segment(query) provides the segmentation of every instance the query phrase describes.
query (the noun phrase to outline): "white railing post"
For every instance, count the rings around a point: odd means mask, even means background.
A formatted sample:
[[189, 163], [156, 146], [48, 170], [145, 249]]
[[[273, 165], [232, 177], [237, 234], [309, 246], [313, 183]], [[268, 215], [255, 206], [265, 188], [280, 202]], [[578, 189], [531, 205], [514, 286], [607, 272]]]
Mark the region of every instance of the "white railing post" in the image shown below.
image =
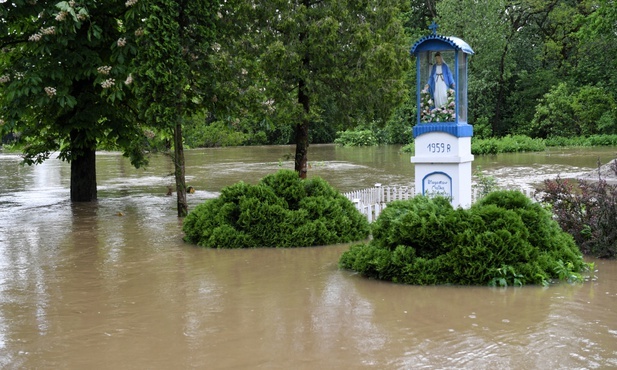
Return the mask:
[[383, 184], [379, 183], [375, 183], [374, 188], [375, 186], [376, 194], [376, 203], [380, 203], [383, 201], [383, 197], [382, 194], [383, 194], [381, 185]]

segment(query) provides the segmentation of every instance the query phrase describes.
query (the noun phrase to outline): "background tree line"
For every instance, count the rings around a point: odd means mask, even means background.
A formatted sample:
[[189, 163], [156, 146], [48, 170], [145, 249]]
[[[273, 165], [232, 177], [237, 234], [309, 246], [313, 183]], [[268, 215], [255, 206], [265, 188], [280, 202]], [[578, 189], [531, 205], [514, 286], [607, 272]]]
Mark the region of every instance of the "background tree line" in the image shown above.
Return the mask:
[[180, 191], [184, 192], [183, 145], [196, 146], [268, 144], [296, 144], [295, 170], [304, 177], [309, 143], [333, 142], [338, 132], [347, 129], [370, 129], [382, 143], [409, 143], [415, 115], [415, 64], [408, 52], [413, 42], [428, 33], [427, 25], [436, 20], [440, 34], [458, 36], [470, 44], [476, 53], [469, 63], [469, 120], [478, 138], [522, 134], [534, 137], [568, 136], [617, 133], [616, 87], [617, 7], [614, 0], [358, 0], [235, 0], [199, 2], [184, 0], [109, 0], [104, 3], [94, 0], [0, 0], [0, 135], [18, 142], [27, 163], [40, 163], [54, 153], [71, 163], [71, 199], [79, 202], [96, 199], [95, 153], [97, 149], [121, 149], [137, 167], [146, 163], [148, 151], [173, 148], [180, 215], [187, 212]]
[[[614, 0], [484, 0], [411, 0], [399, 6], [398, 18], [404, 29], [404, 38], [397, 39], [408, 47], [416, 40], [428, 33], [427, 27], [433, 19], [440, 25], [439, 34], [462, 37], [476, 51], [469, 64], [469, 119], [478, 138], [499, 137], [507, 135], [525, 135], [537, 138], [581, 136], [617, 133], [617, 75], [611, 71], [617, 70], [617, 6]], [[405, 70], [397, 69], [391, 78], [400, 88], [392, 95], [382, 95], [377, 87], [354, 92], [361, 97], [356, 105], [338, 105], [321, 94], [318, 104], [319, 118], [312, 121], [311, 142], [333, 142], [338, 132], [348, 129], [372, 130], [380, 143], [410, 143], [415, 114], [415, 63], [408, 63]], [[194, 146], [268, 144], [294, 144], [293, 125], [288, 125], [291, 110], [280, 104], [275, 104], [276, 113], [261, 109], [247, 110], [250, 105], [237, 96], [233, 103], [244, 108], [234, 111], [246, 113], [221, 116], [197, 117], [194, 129], [189, 129], [187, 140]], [[233, 48], [246, 43], [272, 48], [272, 43], [253, 43], [245, 36], [225, 39], [220, 54], [242, 58]], [[268, 79], [272, 74], [260, 67], [259, 60], [248, 59]], [[245, 98], [268, 103], [269, 93], [257, 99], [247, 94]], [[254, 93], [261, 96], [263, 91], [253, 84]], [[266, 67], [278, 65], [267, 60]], [[344, 93], [335, 89], [334, 94]]]

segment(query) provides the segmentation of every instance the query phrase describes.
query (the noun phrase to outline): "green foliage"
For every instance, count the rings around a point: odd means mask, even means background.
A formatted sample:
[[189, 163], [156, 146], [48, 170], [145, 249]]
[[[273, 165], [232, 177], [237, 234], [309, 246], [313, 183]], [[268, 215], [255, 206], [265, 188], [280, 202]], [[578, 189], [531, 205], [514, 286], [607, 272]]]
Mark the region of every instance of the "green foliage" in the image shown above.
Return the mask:
[[478, 139], [489, 139], [492, 135], [492, 129], [490, 125], [488, 117], [479, 117], [473, 125], [474, 135], [473, 137], [477, 140]]
[[[575, 1], [541, 1], [535, 0], [507, 1], [441, 0], [436, 2], [439, 34], [463, 37], [475, 52], [469, 65], [469, 122], [490, 124], [490, 135], [521, 134], [545, 138], [556, 134], [564, 136], [602, 133], [615, 134], [615, 110], [613, 101], [617, 99], [617, 76], [609, 71], [617, 69], [617, 37], [615, 31], [615, 5], [613, 0]], [[485, 130], [476, 130], [479, 137], [487, 138]]]
[[101, 1], [85, 0], [77, 2], [42, 2], [13, 1], [0, 6], [0, 46], [2, 53], [0, 60], [0, 136], [12, 132], [21, 134], [20, 143], [24, 144], [24, 159], [27, 164], [41, 163], [53, 152], [58, 150], [60, 159], [71, 161], [82, 156], [85, 151], [94, 151], [99, 143], [115, 146], [123, 151], [137, 167], [147, 162], [141, 145], [145, 140], [144, 129], [136, 124], [135, 101], [130, 90], [125, 83], [131, 74], [130, 62], [137, 50], [119, 21], [129, 9], [123, 1]]
[[528, 133], [534, 137], [571, 136], [588, 136], [596, 134], [614, 134], [617, 129], [617, 105], [613, 96], [607, 93], [605, 88], [593, 86], [574, 87], [566, 83], [560, 83], [543, 97], [537, 106], [535, 115], [528, 128]]
[[377, 139], [371, 130], [348, 130], [337, 133], [337, 137], [334, 142], [339, 145], [346, 146], [371, 146], [379, 144]]
[[550, 213], [539, 204], [534, 203], [523, 194], [516, 191], [496, 191], [489, 194], [468, 209], [453, 209], [447, 200], [439, 197], [432, 199], [418, 196], [408, 201], [391, 202], [372, 226], [373, 239], [368, 243], [355, 245], [342, 254], [339, 264], [341, 268], [357, 271], [368, 277], [410, 284], [436, 284], [518, 286], [528, 284], [544, 284], [551, 279], [560, 279], [564, 277], [560, 263], [565, 265], [572, 274], [579, 274], [588, 268], [570, 235], [562, 231]]
[[[575, 36], [579, 43], [577, 52], [573, 56], [578, 62], [572, 72], [572, 80], [579, 84], [590, 86], [597, 86], [603, 88], [605, 94], [617, 100], [617, 74], [608, 72], [617, 69], [617, 35], [614, 30], [617, 22], [617, 12], [614, 0], [597, 0], [588, 2], [582, 8], [587, 12], [586, 16], [578, 17], [577, 21], [580, 27]], [[615, 113], [613, 110], [613, 118]]]
[[583, 146], [589, 146], [590, 144], [587, 138], [581, 136], [569, 137], [557, 136], [544, 139], [544, 141], [547, 147], [562, 147]]
[[472, 138], [471, 150], [472, 154], [493, 154], [511, 152], [544, 151], [546, 147], [543, 141], [539, 139], [533, 139], [527, 136], [519, 135], [512, 136], [508, 135], [507, 136], [500, 138], [478, 139]]
[[584, 147], [599, 146], [617, 146], [617, 135], [592, 135], [588, 137], [581, 136], [569, 137], [560, 137], [562, 136], [548, 138], [544, 140], [546, 146], [551, 147], [567, 147], [580, 146]]
[[337, 136], [333, 143], [344, 146], [370, 146], [382, 144], [406, 144], [413, 140], [412, 128], [413, 126], [408, 123], [415, 119], [415, 108], [404, 103], [384, 126], [374, 121], [367, 125], [360, 125], [355, 128], [337, 132]]
[[415, 144], [416, 143], [412, 142], [408, 144], [403, 146], [401, 149], [401, 152], [406, 153], [412, 153], [412, 155], [415, 151]]
[[127, 25], [133, 27], [135, 35], [140, 35], [138, 42], [139, 50], [134, 61], [136, 81], [133, 90], [138, 98], [138, 106], [141, 117], [148, 124], [173, 137], [173, 160], [178, 212], [178, 217], [184, 217], [189, 212], [186, 197], [185, 168], [183, 131], [187, 119], [203, 108], [202, 96], [211, 92], [214, 84], [210, 82], [212, 67], [209, 61], [209, 50], [216, 37], [215, 20], [219, 7], [218, 0], [203, 2], [183, 2], [175, 0], [150, 0], [144, 1], [127, 2], [125, 6], [133, 8], [126, 15]]
[[474, 172], [474, 176], [476, 179], [476, 184], [473, 185], [474, 188], [477, 189], [477, 198], [479, 199], [484, 197], [490, 193], [498, 189], [497, 181], [494, 176], [486, 175], [483, 173], [479, 165]]
[[558, 275], [560, 280], [566, 281], [570, 283], [581, 282], [583, 281], [583, 277], [580, 273], [575, 271], [575, 268], [573, 263], [569, 261], [566, 263], [562, 262], [560, 259], [555, 267], [555, 271]]
[[303, 180], [295, 172], [288, 170], [281, 170], [276, 173], [266, 176], [256, 186], [240, 182], [224, 188], [219, 198], [208, 200], [198, 206], [186, 217], [183, 227], [186, 241], [205, 247], [218, 248], [293, 247], [301, 247], [332, 244], [359, 240], [368, 237], [370, 227], [365, 217], [357, 211], [352, 203], [319, 177]]
[[407, 144], [413, 141], [413, 134], [412, 132], [413, 124], [416, 120], [416, 115], [415, 100], [409, 98], [396, 109], [384, 128], [384, 134], [383, 135], [385, 138], [384, 142], [388, 144]]
[[[505, 153], [510, 152], [544, 151], [548, 147], [565, 147], [580, 146], [584, 147], [599, 146], [617, 146], [617, 135], [605, 135], [592, 135], [587, 137], [581, 136], [569, 137], [557, 136], [544, 139], [538, 138], [533, 138], [523, 135], [509, 135], [500, 138], [494, 137], [485, 139], [473, 137], [471, 148], [472, 153], [476, 155]], [[413, 153], [415, 143], [411, 143], [401, 148], [402, 152]]]
[[193, 148], [200, 147], [215, 147], [238, 146], [247, 144], [249, 139], [248, 135], [237, 131], [222, 122], [219, 121], [208, 124], [200, 120], [185, 128], [185, 141], [186, 145]]
[[495, 269], [496, 276], [490, 280], [488, 285], [494, 287], [498, 287], [517, 286], [519, 287], [523, 285], [521, 278], [524, 278], [524, 276], [516, 272], [512, 266], [503, 265], [505, 266]]
[[[217, 106], [224, 105], [230, 109], [223, 114], [240, 119], [248, 115], [252, 124], [265, 121], [276, 127], [286, 126], [308, 128], [308, 134], [303, 130], [296, 130], [296, 136], [286, 138], [296, 143], [298, 157], [306, 158], [306, 142], [310, 138], [315, 142], [333, 141], [335, 132], [366, 122], [378, 122], [382, 127], [405, 96], [404, 72], [409, 68], [408, 48], [401, 20], [401, 9], [407, 6], [403, 0], [385, 2], [374, 0], [358, 2], [339, 0], [315, 3], [308, 1], [264, 0], [252, 1], [236, 0], [222, 3], [219, 22], [226, 31], [213, 54], [221, 77], [218, 83], [221, 88], [217, 93]], [[275, 138], [268, 134], [268, 142]]]

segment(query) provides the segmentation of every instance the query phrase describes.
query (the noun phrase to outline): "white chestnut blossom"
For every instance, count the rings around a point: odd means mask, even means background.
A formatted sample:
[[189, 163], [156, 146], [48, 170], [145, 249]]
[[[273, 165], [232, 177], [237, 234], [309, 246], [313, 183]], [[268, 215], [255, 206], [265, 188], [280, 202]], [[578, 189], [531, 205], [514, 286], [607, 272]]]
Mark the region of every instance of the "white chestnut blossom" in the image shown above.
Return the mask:
[[126, 38], [119, 38], [117, 41], [117, 46], [120, 47], [124, 47], [126, 44]]
[[124, 82], [125, 85], [130, 85], [133, 81], [132, 75], [130, 73]]
[[52, 97], [56, 95], [56, 89], [48, 86], [49, 87], [45, 87], [44, 90], [49, 97]]
[[56, 15], [55, 20], [58, 21], [64, 21], [66, 18], [68, 14], [66, 11], [61, 11]]
[[109, 75], [110, 72], [112, 68], [111, 66], [102, 66], [97, 68], [98, 73], [105, 75]]
[[41, 30], [40, 30], [43, 35], [51, 35], [55, 34], [55, 27], [53, 26], [52, 26], [45, 28], [41, 28]]
[[41, 40], [42, 36], [42, 34], [37, 32], [29, 37], [28, 40], [33, 42], [37, 42]]
[[101, 87], [104, 89], [106, 89], [112, 87], [114, 84], [115, 86], [115, 79], [111, 78], [109, 78], [101, 83]]

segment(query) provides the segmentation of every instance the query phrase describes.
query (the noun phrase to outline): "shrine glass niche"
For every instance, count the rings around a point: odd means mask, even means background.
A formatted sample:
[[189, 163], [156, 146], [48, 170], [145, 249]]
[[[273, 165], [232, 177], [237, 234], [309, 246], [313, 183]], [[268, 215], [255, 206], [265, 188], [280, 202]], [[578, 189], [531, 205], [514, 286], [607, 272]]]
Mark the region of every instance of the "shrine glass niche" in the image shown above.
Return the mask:
[[467, 79], [468, 55], [473, 54], [473, 50], [462, 40], [456, 37], [439, 35], [434, 31], [433, 34], [424, 37], [414, 44], [411, 51], [416, 57], [417, 79], [417, 124], [439, 124], [467, 125], [468, 116]]

